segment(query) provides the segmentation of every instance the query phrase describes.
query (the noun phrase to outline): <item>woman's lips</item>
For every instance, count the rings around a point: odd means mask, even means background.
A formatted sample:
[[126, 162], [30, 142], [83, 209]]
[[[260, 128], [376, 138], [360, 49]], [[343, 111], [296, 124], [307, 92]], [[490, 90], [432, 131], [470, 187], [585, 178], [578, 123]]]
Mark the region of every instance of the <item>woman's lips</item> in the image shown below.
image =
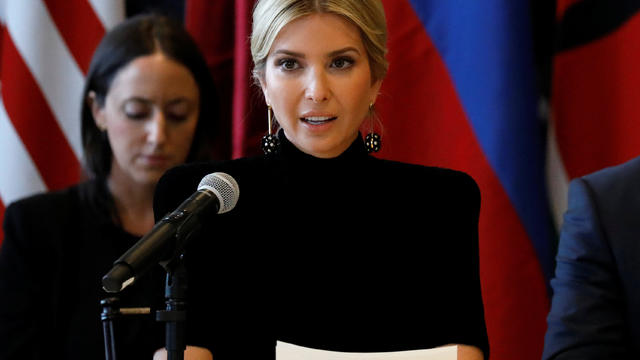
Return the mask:
[[310, 116], [306, 117], [301, 117], [300, 120], [310, 125], [315, 126], [323, 125], [327, 123], [337, 119], [337, 117], [335, 116]]
[[143, 155], [142, 158], [145, 163], [150, 166], [158, 167], [162, 167], [166, 165], [167, 164], [169, 159], [167, 156], [163, 155]]

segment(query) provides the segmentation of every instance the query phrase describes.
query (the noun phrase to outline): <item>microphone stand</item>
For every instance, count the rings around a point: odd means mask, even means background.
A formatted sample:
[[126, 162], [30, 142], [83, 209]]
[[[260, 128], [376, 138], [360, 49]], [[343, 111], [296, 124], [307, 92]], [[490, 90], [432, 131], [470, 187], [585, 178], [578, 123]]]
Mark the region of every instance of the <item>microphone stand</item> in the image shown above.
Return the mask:
[[101, 319], [103, 326], [103, 331], [105, 350], [105, 360], [116, 360], [116, 346], [113, 322], [115, 319], [121, 315], [118, 305], [119, 298], [111, 297], [100, 301], [102, 308]]
[[168, 360], [183, 360], [186, 347], [186, 316], [187, 282], [187, 274], [184, 262], [184, 254], [181, 254], [162, 266], [167, 272], [165, 287], [165, 310], [158, 310], [156, 313], [156, 321], [165, 322], [165, 345]]
[[[197, 222], [196, 225], [188, 226], [186, 231], [183, 230], [184, 224], [178, 228], [175, 235], [176, 245], [174, 253], [169, 260], [160, 262], [167, 273], [165, 283], [165, 310], [156, 311], [156, 321], [165, 323], [165, 346], [168, 360], [183, 360], [186, 347], [186, 321], [187, 287], [187, 272], [184, 261], [184, 248], [193, 235], [202, 227]], [[103, 326], [105, 342], [105, 351], [108, 360], [115, 360], [115, 344], [113, 338], [112, 320], [114, 317], [108, 307], [103, 312]], [[121, 264], [119, 268], [125, 268]]]
[[114, 320], [115, 320], [123, 316], [136, 315], [150, 315], [150, 308], [146, 307], [142, 308], [120, 308], [119, 303], [119, 298], [115, 297], [109, 297], [111, 298], [102, 299], [100, 303], [102, 307], [101, 319], [103, 327], [103, 331], [105, 350], [105, 360], [117, 360], [117, 356], [114, 326]]
[[[166, 269], [165, 292], [165, 310], [156, 311], [156, 321], [165, 323], [165, 346], [168, 360], [183, 360], [186, 347], [186, 316], [187, 282], [187, 273], [184, 261], [184, 253], [161, 265]], [[101, 316], [105, 346], [105, 359], [110, 360], [116, 360], [116, 345], [113, 321], [124, 315], [150, 314], [150, 308], [120, 308], [117, 296], [101, 300], [102, 310]]]

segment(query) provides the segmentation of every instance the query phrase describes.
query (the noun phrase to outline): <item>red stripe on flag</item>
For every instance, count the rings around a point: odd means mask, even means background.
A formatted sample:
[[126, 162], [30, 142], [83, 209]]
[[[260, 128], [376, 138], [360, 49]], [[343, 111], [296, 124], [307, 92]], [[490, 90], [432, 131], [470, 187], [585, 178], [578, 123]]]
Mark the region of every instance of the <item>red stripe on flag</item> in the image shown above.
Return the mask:
[[480, 241], [480, 271], [492, 359], [540, 359], [549, 303], [544, 279], [535, 251], [516, 212], [478, 143], [443, 62], [412, 8], [405, 2], [387, 1], [385, 5], [389, 30], [389, 73], [383, 84], [377, 104], [384, 127], [381, 157], [426, 165], [447, 167], [464, 171], [471, 175], [479, 185], [482, 197], [479, 231]]
[[[104, 27], [87, 0], [67, 0], [63, 1], [45, 0], [44, 1], [55, 24], [60, 32], [72, 55], [85, 75], [87, 73], [93, 53], [95, 49], [105, 33]], [[73, 18], [73, 22], [68, 20]]]
[[39, 171], [45, 183], [49, 189], [60, 189], [78, 181], [81, 173], [81, 166], [66, 139], [35, 80], [17, 50], [9, 34], [5, 32], [2, 42], [3, 46], [2, 60], [3, 68], [12, 70], [3, 72], [0, 79], [2, 83], [1, 92], [6, 111], [22, 141]]
[[584, 175], [604, 167], [622, 163], [640, 154], [640, 128], [638, 104], [638, 95], [640, 91], [640, 68], [638, 64], [640, 57], [640, 13], [630, 19], [616, 31], [610, 35], [581, 47], [557, 54], [554, 63], [552, 107], [558, 144], [562, 158], [570, 178]]

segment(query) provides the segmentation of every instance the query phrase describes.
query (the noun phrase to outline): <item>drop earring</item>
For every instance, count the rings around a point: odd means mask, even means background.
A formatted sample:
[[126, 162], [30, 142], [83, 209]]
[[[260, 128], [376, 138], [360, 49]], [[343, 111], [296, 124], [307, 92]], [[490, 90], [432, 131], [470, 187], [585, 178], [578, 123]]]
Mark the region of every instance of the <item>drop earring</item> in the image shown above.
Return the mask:
[[268, 104], [268, 134], [262, 137], [261, 148], [265, 154], [271, 154], [277, 152], [279, 145], [279, 139], [272, 132], [272, 126], [273, 128], [272, 119], [272, 107]]
[[374, 104], [370, 102], [369, 107], [370, 128], [368, 133], [365, 138], [365, 146], [368, 153], [374, 152], [378, 152], [381, 148], [381, 139], [379, 134], [374, 131], [374, 126], [373, 121], [375, 114]]

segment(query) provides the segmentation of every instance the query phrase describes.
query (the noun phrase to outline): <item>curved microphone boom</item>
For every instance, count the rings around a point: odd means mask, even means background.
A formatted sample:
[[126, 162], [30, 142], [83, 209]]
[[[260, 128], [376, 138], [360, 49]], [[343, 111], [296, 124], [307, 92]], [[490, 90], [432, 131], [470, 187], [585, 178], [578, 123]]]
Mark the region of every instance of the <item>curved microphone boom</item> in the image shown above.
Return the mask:
[[160, 220], [149, 233], [144, 236], [132, 247], [115, 262], [113, 267], [102, 279], [103, 288], [108, 292], [119, 292], [148, 270], [156, 263], [167, 260], [168, 256], [175, 254], [177, 250], [176, 246], [184, 245], [182, 241], [188, 239], [201, 225], [201, 218], [214, 214], [219, 214], [227, 212], [233, 209], [238, 201], [239, 193], [239, 188], [235, 179], [226, 173], [217, 172], [205, 176], [201, 181], [196, 192], [181, 204], [177, 209]]

